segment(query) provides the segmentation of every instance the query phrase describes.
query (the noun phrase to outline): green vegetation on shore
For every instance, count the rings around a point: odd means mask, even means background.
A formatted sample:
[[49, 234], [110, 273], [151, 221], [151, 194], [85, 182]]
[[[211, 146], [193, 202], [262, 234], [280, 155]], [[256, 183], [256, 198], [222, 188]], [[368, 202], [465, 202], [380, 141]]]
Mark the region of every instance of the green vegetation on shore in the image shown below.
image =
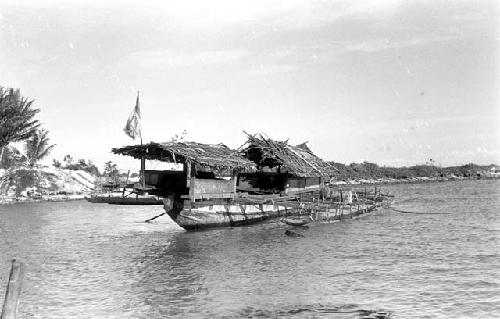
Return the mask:
[[334, 162], [329, 163], [336, 168], [337, 172], [335, 176], [336, 180], [369, 180], [384, 179], [405, 180], [428, 177], [429, 178], [455, 178], [489, 177], [492, 173], [492, 168], [498, 167], [494, 164], [483, 166], [471, 163], [459, 166], [442, 167], [428, 164], [422, 165], [418, 165], [407, 167], [393, 167], [381, 166], [366, 161], [362, 163], [352, 163], [348, 165]]
[[[39, 165], [40, 161], [47, 157], [56, 145], [50, 145], [49, 131], [43, 128], [35, 116], [41, 111], [34, 106], [34, 100], [23, 97], [18, 89], [7, 88], [0, 86], [0, 202], [9, 202], [39, 200], [54, 200], [77, 198], [82, 197], [95, 189], [95, 185], [109, 180], [117, 182], [120, 176], [117, 166], [112, 162], [107, 162], [102, 175], [97, 167], [92, 161], [83, 159], [73, 160], [72, 155], [66, 155], [61, 163], [57, 160], [53, 160], [52, 166]], [[11, 144], [18, 143], [19, 149]]]

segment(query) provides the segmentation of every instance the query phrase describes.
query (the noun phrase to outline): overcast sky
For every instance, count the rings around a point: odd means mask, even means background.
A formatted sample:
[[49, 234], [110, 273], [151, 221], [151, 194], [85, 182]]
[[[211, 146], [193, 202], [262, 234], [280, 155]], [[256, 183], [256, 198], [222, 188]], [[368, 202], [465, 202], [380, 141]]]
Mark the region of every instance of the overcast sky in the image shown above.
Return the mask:
[[274, 1], [101, 1], [4, 1], [0, 2], [0, 85], [20, 88], [24, 95], [34, 99], [41, 110], [39, 117], [57, 145], [51, 156], [60, 159], [67, 154], [92, 160], [101, 165], [111, 159], [126, 168], [131, 162], [110, 153], [110, 148], [135, 143], [122, 132], [126, 120], [135, 105], [135, 90], [140, 90], [144, 141], [168, 141], [176, 134], [187, 131], [186, 139], [206, 143], [223, 143], [235, 149], [245, 141], [243, 130], [251, 133], [262, 132], [275, 139], [287, 139], [295, 145], [308, 140], [310, 148], [323, 159], [346, 163], [365, 160], [387, 165], [409, 165], [426, 162], [431, 158], [443, 166], [474, 162], [482, 164], [500, 163], [499, 57], [498, 6], [494, 1]]

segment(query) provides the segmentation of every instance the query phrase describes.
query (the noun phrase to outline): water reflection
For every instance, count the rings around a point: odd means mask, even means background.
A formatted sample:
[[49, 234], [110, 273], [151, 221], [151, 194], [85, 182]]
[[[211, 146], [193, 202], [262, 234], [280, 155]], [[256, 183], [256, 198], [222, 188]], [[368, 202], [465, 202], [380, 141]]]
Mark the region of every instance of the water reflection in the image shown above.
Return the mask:
[[[133, 271], [137, 273], [138, 281], [131, 285], [134, 293], [144, 299], [144, 304], [150, 305], [151, 312], [143, 317], [151, 316], [160, 314], [169, 317], [202, 311], [201, 303], [206, 292], [206, 288], [204, 284], [204, 279], [199, 266], [207, 263], [203, 254], [199, 254], [191, 234], [183, 232], [178, 232], [163, 237], [161, 242], [156, 242], [143, 248], [142, 255], [132, 259]], [[193, 308], [194, 303], [199, 306]]]

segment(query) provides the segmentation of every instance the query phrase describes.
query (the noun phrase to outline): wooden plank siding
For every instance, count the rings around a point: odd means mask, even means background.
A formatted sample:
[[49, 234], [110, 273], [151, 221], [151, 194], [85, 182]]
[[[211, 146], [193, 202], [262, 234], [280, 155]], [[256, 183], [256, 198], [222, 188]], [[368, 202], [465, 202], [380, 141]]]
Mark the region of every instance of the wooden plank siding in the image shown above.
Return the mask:
[[193, 201], [201, 199], [235, 198], [236, 187], [235, 183], [234, 178], [230, 180], [208, 179], [199, 179], [192, 177], [191, 180], [190, 195], [190, 199]]
[[322, 178], [320, 177], [293, 177], [289, 176], [287, 180], [285, 191], [286, 194], [290, 194], [306, 190], [311, 190], [320, 189], [323, 183]]

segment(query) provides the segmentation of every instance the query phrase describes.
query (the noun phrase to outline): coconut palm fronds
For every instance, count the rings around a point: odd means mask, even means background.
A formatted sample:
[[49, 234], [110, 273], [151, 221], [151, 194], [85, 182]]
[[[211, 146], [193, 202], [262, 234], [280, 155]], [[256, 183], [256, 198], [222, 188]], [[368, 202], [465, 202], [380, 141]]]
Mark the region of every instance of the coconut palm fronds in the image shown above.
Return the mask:
[[26, 144], [25, 145], [27, 162], [30, 166], [34, 166], [38, 162], [47, 156], [52, 150], [55, 146], [55, 144], [49, 145], [48, 131], [44, 129], [36, 131], [30, 138], [26, 140]]

